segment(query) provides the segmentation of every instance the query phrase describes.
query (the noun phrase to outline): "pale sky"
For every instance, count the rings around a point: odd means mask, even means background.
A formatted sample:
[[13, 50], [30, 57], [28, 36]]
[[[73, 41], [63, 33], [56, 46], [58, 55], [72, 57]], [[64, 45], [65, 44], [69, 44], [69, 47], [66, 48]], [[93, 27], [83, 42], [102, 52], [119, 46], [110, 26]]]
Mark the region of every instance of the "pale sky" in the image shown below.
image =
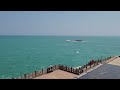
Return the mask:
[[0, 11], [0, 35], [44, 35], [67, 36], [120, 36], [120, 11]]

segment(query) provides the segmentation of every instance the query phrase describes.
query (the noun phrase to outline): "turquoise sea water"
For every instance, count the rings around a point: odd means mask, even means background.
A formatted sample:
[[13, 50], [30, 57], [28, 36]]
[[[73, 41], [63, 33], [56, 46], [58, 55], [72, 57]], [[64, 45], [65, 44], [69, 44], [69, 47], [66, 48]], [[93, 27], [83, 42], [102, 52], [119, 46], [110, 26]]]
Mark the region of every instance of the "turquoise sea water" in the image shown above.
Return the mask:
[[[43, 69], [50, 65], [63, 64], [69, 66], [75, 67], [84, 65], [85, 64], [92, 59], [97, 59], [102, 57], [103, 58], [109, 56], [120, 55], [120, 37], [118, 36], [0, 36], [0, 78], [9, 78], [24, 75], [22, 74], [33, 72], [33, 71]], [[85, 40], [82, 42], [66, 42], [66, 40], [75, 40], [78, 39]]]

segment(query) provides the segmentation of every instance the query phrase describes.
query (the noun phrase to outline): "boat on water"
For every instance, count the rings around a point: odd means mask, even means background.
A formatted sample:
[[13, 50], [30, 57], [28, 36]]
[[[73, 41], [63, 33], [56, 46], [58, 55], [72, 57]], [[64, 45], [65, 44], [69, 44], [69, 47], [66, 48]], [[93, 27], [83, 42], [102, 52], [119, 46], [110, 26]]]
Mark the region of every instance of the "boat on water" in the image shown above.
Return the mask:
[[74, 40], [79, 42], [80, 41], [84, 41], [82, 40]]
[[69, 41], [74, 42], [80, 42], [84, 40], [66, 40], [67, 42], [71, 42]]

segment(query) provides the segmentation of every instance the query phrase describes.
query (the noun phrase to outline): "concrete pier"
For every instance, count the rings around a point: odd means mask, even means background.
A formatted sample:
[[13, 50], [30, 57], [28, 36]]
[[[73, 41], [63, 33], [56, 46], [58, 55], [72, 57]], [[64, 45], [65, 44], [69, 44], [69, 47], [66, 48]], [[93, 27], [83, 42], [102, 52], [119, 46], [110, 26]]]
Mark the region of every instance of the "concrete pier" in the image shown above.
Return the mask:
[[84, 65], [80, 67], [75, 68], [62, 65], [56, 65], [50, 66], [46, 69], [44, 69], [37, 71], [34, 72], [29, 74], [25, 74], [22, 76], [15, 78], [11, 78], [14, 79], [99, 79], [106, 78], [104, 79], [111, 78], [109, 79], [114, 78], [120, 78], [120, 58], [119, 56], [115, 56], [113, 57], [108, 57], [104, 59], [100, 60], [92, 60], [85, 65]]
[[41, 76], [34, 78], [32, 79], [72, 79], [78, 75], [74, 74], [61, 70], [54, 70], [56, 71], [46, 74], [45, 74]]
[[114, 58], [107, 61], [106, 62], [105, 64], [101, 64], [101, 65], [94, 69], [89, 72], [86, 73], [86, 74], [79, 76], [78, 75], [78, 79], [120, 79], [120, 57], [116, 57], [118, 56], [114, 57]]

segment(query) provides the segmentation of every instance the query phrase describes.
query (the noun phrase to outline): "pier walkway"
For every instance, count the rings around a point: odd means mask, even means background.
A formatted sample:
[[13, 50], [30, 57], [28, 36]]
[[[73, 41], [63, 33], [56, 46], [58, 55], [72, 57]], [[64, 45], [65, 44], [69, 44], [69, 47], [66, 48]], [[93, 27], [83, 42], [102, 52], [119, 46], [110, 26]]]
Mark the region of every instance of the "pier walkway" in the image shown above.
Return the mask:
[[72, 79], [78, 75], [71, 73], [61, 70], [54, 70], [56, 71], [46, 74], [45, 74], [41, 76], [34, 78], [35, 79]]
[[120, 79], [120, 57], [117, 58], [107, 63], [102, 65], [102, 64], [95, 69], [90, 71], [90, 72], [83, 73], [85, 74], [77, 77], [79, 78], [77, 79]]
[[111, 56], [100, 60], [99, 59], [97, 60], [91, 60], [86, 64], [80, 67], [75, 68], [62, 65], [57, 65], [49, 66], [48, 68], [36, 71], [31, 73], [25, 74], [21, 76], [14, 78], [11, 79], [116, 79], [120, 78], [120, 58], [119, 56], [115, 56], [111, 57]]

